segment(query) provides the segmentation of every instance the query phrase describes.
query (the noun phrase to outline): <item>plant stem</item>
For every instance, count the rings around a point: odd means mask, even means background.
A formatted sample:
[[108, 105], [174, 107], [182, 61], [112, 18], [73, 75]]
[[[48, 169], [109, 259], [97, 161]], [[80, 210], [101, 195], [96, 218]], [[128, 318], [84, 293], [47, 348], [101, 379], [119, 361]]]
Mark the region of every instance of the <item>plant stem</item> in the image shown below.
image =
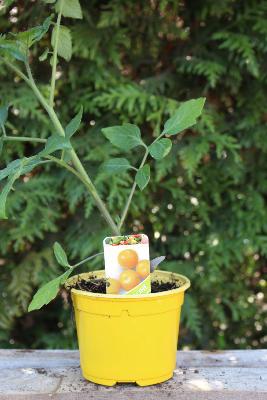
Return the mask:
[[[129, 208], [134, 194], [137, 186], [136, 182], [134, 182], [132, 187], [128, 198], [122, 214], [120, 221], [118, 225], [120, 231], [123, 224], [128, 213]], [[146, 151], [141, 163], [139, 169], [143, 167], [148, 156], [149, 152], [148, 148], [146, 146]], [[160, 134], [151, 144], [155, 143], [156, 142], [162, 137], [166, 134]], [[136, 171], [138, 171], [137, 168]]]
[[0, 124], [0, 128], [2, 129], [4, 139], [7, 135], [6, 134], [6, 130], [4, 124]]
[[[120, 231], [123, 224], [128, 213], [129, 208], [134, 194], [137, 186], [136, 182], [134, 182], [132, 187], [128, 198], [123, 211], [120, 221], [118, 225], [118, 228]], [[143, 158], [141, 163], [139, 169], [143, 167], [149, 153], [148, 149], [146, 146], [146, 151]]]
[[[115, 235], [120, 235], [119, 229], [107, 209], [105, 204], [100, 197], [93, 183], [87, 173], [85, 169], [79, 159], [74, 149], [73, 148], [70, 152], [72, 159], [74, 165], [79, 173], [79, 176], [83, 177], [83, 182], [94, 199], [97, 206], [104, 218]], [[65, 136], [65, 132], [53, 108], [49, 106], [47, 102], [39, 90], [35, 82], [33, 77], [28, 63], [25, 63], [26, 68], [28, 75], [28, 77], [23, 73], [16, 67], [8, 61], [1, 58], [5, 64], [9, 67], [25, 81], [32, 89], [38, 99], [48, 114], [51, 120], [59, 135]]]
[[106, 207], [105, 203], [103, 202], [98, 193], [93, 183], [89, 177], [87, 173], [73, 148], [70, 152], [72, 159], [74, 165], [79, 172], [83, 179], [84, 184], [85, 184], [88, 189], [88, 190], [94, 199], [96, 204], [106, 221], [108, 223], [112, 230], [116, 235], [120, 235], [120, 232], [118, 228]]
[[[119, 230], [107, 209], [105, 204], [100, 197], [93, 183], [87, 173], [81, 162], [74, 149], [71, 149], [70, 153], [73, 163], [80, 175], [83, 179], [83, 181], [87, 188], [90, 193], [94, 199], [97, 206], [101, 213], [112, 230], [116, 235], [120, 234]], [[58, 132], [61, 136], [65, 136], [65, 132], [54, 110], [50, 107], [48, 105], [37, 87], [34, 82], [30, 79], [31, 86], [36, 94], [38, 98], [48, 113], [50, 118]]]
[[80, 180], [82, 181], [85, 186], [89, 189], [88, 187], [88, 183], [78, 171], [66, 163], [62, 160], [56, 157], [52, 156], [46, 156], [45, 158], [49, 160], [54, 162], [60, 166], [66, 169], [73, 174]]
[[[132, 187], [128, 198], [123, 211], [119, 224], [117, 226], [115, 223], [107, 209], [105, 204], [99, 196], [95, 187], [84, 168], [79, 159], [74, 149], [70, 151], [73, 163], [79, 172], [78, 176], [83, 182], [94, 199], [98, 208], [115, 235], [120, 235], [120, 230], [127, 216], [130, 205], [137, 186], [135, 182], [134, 182]], [[32, 76], [30, 68], [28, 64], [26, 64], [26, 68], [28, 73], [29, 78], [24, 74], [17, 68], [12, 64], [6, 60], [1, 58], [6, 65], [10, 68], [26, 82], [32, 89], [36, 96], [47, 112], [56, 129], [61, 136], [65, 136], [64, 130], [53, 108], [49, 106], [36, 85]], [[148, 154], [148, 149], [147, 148], [144, 157], [141, 163], [139, 169], [143, 166], [147, 158]], [[162, 134], [154, 140], [153, 143], [160, 139], [163, 135]], [[65, 169], [67, 164], [64, 163]]]
[[84, 181], [83, 179], [77, 170], [72, 167], [66, 163], [62, 160], [56, 157], [50, 155], [45, 157], [47, 159], [54, 162], [60, 166], [66, 169], [70, 172], [74, 174], [76, 176], [84, 183]]
[[65, 136], [65, 132], [53, 108], [49, 106], [49, 105], [46, 100], [41, 93], [36, 84], [32, 75], [32, 73], [30, 67], [28, 63], [25, 63], [26, 71], [27, 69], [28, 77], [26, 83], [30, 86], [37, 98], [40, 102], [48, 114], [56, 129], [61, 136]]
[[98, 253], [88, 257], [85, 259], [74, 265], [73, 268], [75, 268], [83, 264], [92, 259], [96, 257], [104, 254], [105, 253], [102, 252]]
[[157, 137], [155, 139], [150, 145], [154, 144], [156, 142], [164, 136], [165, 136], [165, 133], [162, 133]]
[[[93, 189], [91, 185], [85, 177], [75, 169], [70, 166], [62, 160], [52, 156], [47, 156], [46, 158], [54, 162], [68, 170], [81, 180], [95, 200], [97, 206], [101, 212], [107, 223], [108, 223], [115, 235], [120, 235], [120, 232], [117, 227], [106, 208], [105, 204], [103, 202], [99, 196], [96, 190], [93, 193]], [[97, 198], [99, 202], [97, 202], [96, 198]], [[92, 183], [93, 187], [95, 186]]]
[[0, 60], [5, 64], [11, 69], [26, 82], [29, 84], [29, 80], [25, 74], [18, 68], [13, 64], [11, 63], [7, 60], [2, 57], [0, 57]]
[[60, 0], [60, 7], [57, 19], [55, 30], [55, 39], [54, 43], [53, 60], [52, 68], [51, 81], [50, 93], [49, 104], [52, 108], [54, 104], [55, 87], [56, 79], [57, 58], [58, 54], [58, 50], [59, 32], [62, 14], [62, 12], [64, 0]]
[[8, 136], [4, 136], [4, 141], [14, 141], [29, 142], [33, 142], [46, 143], [47, 140], [46, 139], [38, 138], [24, 137]]

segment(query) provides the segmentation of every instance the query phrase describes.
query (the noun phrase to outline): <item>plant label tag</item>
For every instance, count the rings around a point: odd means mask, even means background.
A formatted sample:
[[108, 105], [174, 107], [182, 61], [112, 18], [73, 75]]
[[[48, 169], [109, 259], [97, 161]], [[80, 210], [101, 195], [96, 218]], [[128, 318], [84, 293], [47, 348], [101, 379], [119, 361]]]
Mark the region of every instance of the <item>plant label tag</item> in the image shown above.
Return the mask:
[[149, 252], [149, 241], [147, 235], [143, 234], [139, 234], [137, 235], [133, 235], [106, 237], [103, 242], [105, 265], [105, 273], [107, 280], [107, 294], [135, 295], [151, 293], [150, 263]]

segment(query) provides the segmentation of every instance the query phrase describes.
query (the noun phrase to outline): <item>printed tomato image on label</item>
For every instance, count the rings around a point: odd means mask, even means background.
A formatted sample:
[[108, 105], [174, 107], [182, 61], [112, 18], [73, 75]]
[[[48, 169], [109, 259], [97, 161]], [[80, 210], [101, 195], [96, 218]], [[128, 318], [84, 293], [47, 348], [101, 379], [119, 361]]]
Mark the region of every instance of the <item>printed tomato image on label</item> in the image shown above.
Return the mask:
[[149, 241], [147, 235], [143, 234], [136, 234], [134, 235], [130, 235], [109, 237], [105, 238], [103, 242], [105, 263], [105, 272], [107, 280], [107, 294], [120, 294], [131, 295], [151, 293], [150, 267], [149, 248]]

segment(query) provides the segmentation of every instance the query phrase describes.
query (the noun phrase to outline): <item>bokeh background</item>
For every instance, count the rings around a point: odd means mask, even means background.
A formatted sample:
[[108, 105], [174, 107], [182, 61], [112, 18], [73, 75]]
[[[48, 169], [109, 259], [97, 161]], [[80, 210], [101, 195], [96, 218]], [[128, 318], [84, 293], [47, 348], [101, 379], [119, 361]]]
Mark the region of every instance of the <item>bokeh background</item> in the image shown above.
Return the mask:
[[[145, 1], [135, 0], [87, 1], [83, 0], [83, 20], [63, 19], [63, 23], [71, 28], [74, 55], [69, 63], [61, 59], [58, 69], [56, 96], [56, 110], [65, 124], [83, 106], [85, 110], [81, 132], [74, 137], [73, 143], [114, 216], [120, 215], [132, 180], [131, 174], [126, 173], [110, 177], [105, 176], [99, 167], [107, 158], [123, 154], [107, 143], [101, 132], [101, 127], [128, 122], [139, 125], [148, 144], [159, 132], [164, 122], [181, 101], [201, 96], [207, 97], [205, 111], [197, 126], [176, 138], [171, 154], [159, 163], [151, 162], [152, 181], [144, 191], [136, 193], [124, 232], [145, 232], [150, 236], [152, 256], [167, 255], [167, 260], [161, 268], [187, 275], [193, 281], [183, 309], [180, 347], [193, 349], [266, 348], [266, 305], [263, 298], [266, 292], [267, 224], [267, 1], [251, 0]], [[58, 274], [60, 269], [54, 259], [51, 248], [56, 239], [60, 242], [74, 263], [102, 249], [102, 239], [109, 233], [93, 202], [81, 184], [66, 172], [55, 167], [47, 166], [35, 170], [18, 183], [8, 202], [9, 220], [0, 221], [0, 348], [75, 348], [77, 344], [71, 310], [64, 292], [45, 309], [27, 314], [26, 309], [36, 288]], [[1, 103], [11, 103], [7, 128], [9, 134], [47, 138], [51, 133], [51, 124], [29, 88], [1, 64], [0, 71], [0, 89]], [[0, 10], [0, 33], [26, 29], [42, 22], [52, 11], [52, 6], [42, 1], [9, 1]], [[50, 42], [49, 34], [32, 50], [31, 63], [34, 75], [45, 95], [49, 92], [50, 66], [49, 58], [42, 63], [38, 59]], [[40, 147], [30, 144], [7, 143], [1, 156], [1, 167], [14, 158], [35, 153]], [[103, 268], [103, 262], [99, 258], [83, 267], [82, 271]], [[129, 156], [133, 164], [139, 163], [140, 155], [135, 149]]]

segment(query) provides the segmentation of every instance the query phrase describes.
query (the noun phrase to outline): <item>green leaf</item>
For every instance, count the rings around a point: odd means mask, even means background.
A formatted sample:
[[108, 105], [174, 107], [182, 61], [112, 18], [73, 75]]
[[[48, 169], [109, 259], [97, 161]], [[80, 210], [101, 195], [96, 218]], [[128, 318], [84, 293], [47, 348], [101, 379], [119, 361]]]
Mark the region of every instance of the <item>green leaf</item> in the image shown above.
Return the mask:
[[[65, 17], [68, 17], [78, 19], [82, 19], [82, 10], [80, 5], [79, 0], [64, 0], [62, 11], [62, 15]], [[56, 11], [59, 12], [60, 6], [60, 1], [62, 1], [63, 0], [58, 0], [57, 4], [56, 5]]]
[[25, 46], [29, 48], [30, 47], [36, 42], [41, 40], [48, 31], [52, 21], [52, 17], [50, 16], [46, 18], [42, 25], [37, 26], [29, 29], [29, 30], [21, 32], [15, 35], [15, 38], [17, 42], [21, 42], [26, 45]]
[[70, 149], [72, 148], [70, 142], [68, 138], [62, 136], [56, 135], [52, 135], [47, 140], [45, 148], [40, 154], [42, 156], [48, 155], [58, 150]]
[[2, 135], [0, 138], [0, 157], [1, 155], [3, 150], [4, 138]]
[[114, 159], [110, 159], [103, 163], [102, 167], [105, 172], [109, 174], [118, 173], [123, 172], [131, 168], [132, 168], [128, 160], [124, 158], [112, 158]]
[[83, 108], [82, 105], [79, 111], [76, 116], [72, 119], [66, 127], [65, 130], [66, 136], [69, 140], [71, 138], [78, 129], [81, 123], [83, 112]]
[[137, 125], [129, 124], [123, 124], [125, 125], [103, 128], [102, 131], [106, 138], [115, 146], [123, 150], [128, 151], [135, 147], [140, 145], [144, 145], [144, 144], [141, 138], [141, 134], [140, 130]]
[[37, 26], [25, 31], [15, 34], [11, 33], [13, 40], [7, 39], [3, 36], [0, 37], [0, 50], [5, 54], [15, 58], [16, 59], [25, 62], [27, 59], [27, 49], [33, 45], [36, 42], [42, 39], [42, 38], [47, 32], [51, 24], [52, 16], [45, 19], [42, 25]]
[[4, 37], [0, 37], [0, 54], [4, 54], [13, 57], [18, 60], [21, 61], [25, 62], [27, 59], [26, 55], [26, 51], [25, 47], [21, 49], [21, 45], [12, 40], [8, 40], [3, 38]]
[[15, 181], [17, 179], [22, 175], [29, 172], [37, 166], [41, 164], [46, 163], [46, 161], [42, 160], [37, 156], [34, 157], [19, 159], [12, 161], [7, 167], [0, 171], [0, 180], [4, 179], [4, 178], [8, 177], [8, 180], [2, 191], [0, 195], [0, 218], [7, 219], [6, 212], [6, 205], [7, 197], [12, 188]]
[[135, 177], [135, 181], [141, 190], [143, 190], [147, 185], [150, 179], [150, 166], [147, 164], [138, 170], [138, 171]]
[[172, 143], [170, 139], [164, 138], [163, 139], [159, 139], [159, 140], [152, 144], [148, 147], [150, 155], [154, 158], [154, 159], [159, 160], [163, 159], [170, 151], [172, 146]]
[[[72, 52], [72, 41], [70, 29], [66, 27], [61, 25], [59, 28], [58, 47], [58, 55], [65, 59], [67, 61], [71, 60]], [[52, 38], [51, 40], [52, 46], [54, 49], [55, 44], [56, 30], [56, 25], [53, 29], [52, 34]]]
[[5, 125], [5, 123], [8, 117], [8, 106], [4, 106], [0, 107], [0, 126], [3, 125]]
[[[17, 179], [22, 175], [29, 172], [36, 167], [36, 166], [47, 162], [47, 161], [42, 160], [37, 156], [34, 157], [19, 159], [12, 161], [7, 167], [0, 171], [0, 180], [4, 179], [4, 178], [8, 177], [8, 180], [2, 191], [0, 195], [0, 218], [7, 219], [6, 210], [6, 205], [7, 197], [12, 188], [15, 181]], [[0, 144], [1, 142], [3, 138], [0, 138]]]
[[27, 160], [25, 157], [23, 160], [24, 164], [23, 165], [20, 175], [22, 175], [26, 174], [30, 172], [36, 167], [42, 164], [46, 164], [47, 162], [46, 160], [42, 160], [38, 157], [40, 156], [34, 156], [36, 157], [31, 157], [31, 158]]
[[59, 264], [65, 267], [68, 267], [69, 265], [66, 253], [65, 252], [61, 245], [57, 242], [55, 242], [53, 248], [55, 256]]
[[166, 121], [163, 132], [165, 134], [174, 135], [192, 126], [197, 123], [197, 118], [201, 115], [204, 104], [206, 99], [202, 97], [197, 99], [190, 100], [183, 103], [181, 105], [171, 118]]
[[28, 307], [28, 312], [39, 309], [44, 305], [48, 304], [50, 302], [55, 298], [59, 290], [60, 286], [60, 285], [64, 284], [73, 270], [73, 268], [69, 268], [65, 273], [49, 282], [43, 286], [37, 291]]
[[[0, 181], [13, 174], [17, 172], [20, 168], [20, 174], [21, 175], [22, 175], [29, 172], [39, 165], [47, 162], [48, 161], [41, 160], [39, 156], [34, 156], [30, 158], [17, 159], [8, 164], [6, 168], [0, 170]], [[20, 167], [21, 163], [23, 163], [21, 170]]]
[[46, 48], [43, 53], [39, 56], [39, 61], [41, 61], [41, 62], [46, 60], [49, 53], [49, 48]]
[[6, 205], [7, 197], [12, 188], [14, 183], [19, 177], [21, 173], [22, 165], [22, 161], [21, 164], [19, 168], [15, 173], [10, 176], [0, 195], [0, 219], [7, 219], [6, 210]]
[[0, 181], [4, 179], [10, 175], [16, 172], [20, 166], [21, 165], [21, 161], [20, 159], [16, 159], [7, 165], [7, 167], [1, 170], [0, 171]]

